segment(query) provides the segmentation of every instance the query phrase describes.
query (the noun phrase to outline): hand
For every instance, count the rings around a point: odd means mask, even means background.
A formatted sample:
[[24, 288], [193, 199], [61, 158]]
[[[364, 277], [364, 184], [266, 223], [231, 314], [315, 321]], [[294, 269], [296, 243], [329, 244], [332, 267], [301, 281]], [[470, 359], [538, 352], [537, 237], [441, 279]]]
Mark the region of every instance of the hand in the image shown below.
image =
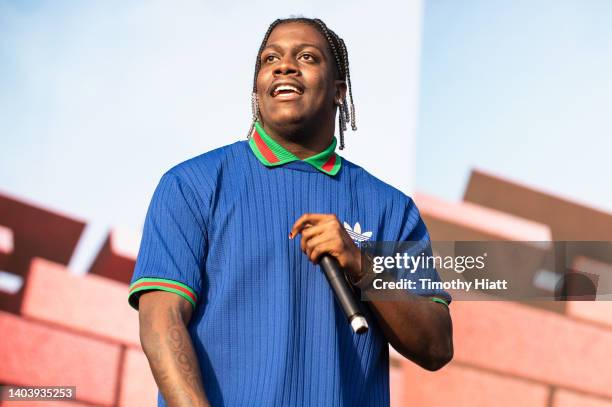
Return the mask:
[[293, 239], [297, 234], [301, 234], [301, 249], [315, 265], [323, 254], [328, 254], [335, 258], [339, 264], [350, 276], [355, 281], [359, 280], [362, 276], [361, 267], [361, 253], [336, 216], [332, 214], [304, 214], [295, 222], [289, 235], [289, 239]]

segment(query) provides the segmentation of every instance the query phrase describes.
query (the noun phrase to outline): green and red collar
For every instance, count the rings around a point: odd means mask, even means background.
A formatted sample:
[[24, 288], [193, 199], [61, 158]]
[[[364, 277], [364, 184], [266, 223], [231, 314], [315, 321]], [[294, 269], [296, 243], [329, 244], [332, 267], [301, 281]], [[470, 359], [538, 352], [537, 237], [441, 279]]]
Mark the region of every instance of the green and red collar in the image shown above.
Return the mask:
[[[300, 160], [297, 156], [287, 150], [270, 137], [265, 131], [259, 122], [256, 122], [253, 132], [250, 137], [249, 144], [253, 152], [260, 162], [266, 166], [273, 167]], [[324, 150], [317, 154], [302, 160], [324, 173], [333, 176], [340, 170], [342, 158], [335, 152], [337, 141], [334, 136], [332, 143]]]

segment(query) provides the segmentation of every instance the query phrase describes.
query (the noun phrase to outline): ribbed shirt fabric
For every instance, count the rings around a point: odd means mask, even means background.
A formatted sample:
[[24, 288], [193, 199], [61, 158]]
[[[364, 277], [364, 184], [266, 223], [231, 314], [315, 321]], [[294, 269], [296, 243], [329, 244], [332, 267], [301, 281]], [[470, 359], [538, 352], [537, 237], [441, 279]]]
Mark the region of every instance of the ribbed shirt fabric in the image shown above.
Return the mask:
[[[244, 140], [195, 157], [173, 167], [161, 177], [147, 212], [142, 240], [133, 277], [130, 303], [137, 309], [139, 295], [150, 288], [176, 292], [196, 306], [188, 328], [197, 354], [207, 396], [212, 406], [389, 406], [389, 376], [388, 345], [372, 314], [364, 307], [370, 330], [364, 335], [354, 334], [335, 299], [323, 272], [309, 261], [300, 249], [300, 238], [289, 240], [288, 235], [292, 224], [304, 213], [332, 213], [352, 227], [359, 223], [360, 234], [379, 241], [429, 241], [429, 235], [413, 201], [401, 192], [377, 179], [360, 167], [344, 159], [336, 175], [327, 174], [304, 161], [295, 161], [276, 166], [264, 166]], [[440, 280], [435, 270], [418, 270], [414, 277]], [[417, 294], [451, 299], [444, 291], [418, 291]], [[166, 405], [160, 394], [158, 406]]]

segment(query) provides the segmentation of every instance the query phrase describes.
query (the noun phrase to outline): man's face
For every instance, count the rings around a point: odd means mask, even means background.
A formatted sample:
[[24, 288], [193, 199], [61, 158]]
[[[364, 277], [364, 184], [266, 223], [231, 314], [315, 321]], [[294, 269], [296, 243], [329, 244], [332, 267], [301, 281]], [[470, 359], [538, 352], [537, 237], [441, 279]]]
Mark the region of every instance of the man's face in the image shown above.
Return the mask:
[[299, 126], [317, 120], [333, 119], [335, 115], [334, 101], [339, 97], [344, 88], [343, 82], [336, 80], [334, 60], [329, 50], [327, 41], [319, 31], [310, 25], [302, 23], [287, 23], [277, 26], [271, 33], [261, 56], [261, 66], [257, 79], [257, 89], [260, 111], [264, 124], [282, 128]]

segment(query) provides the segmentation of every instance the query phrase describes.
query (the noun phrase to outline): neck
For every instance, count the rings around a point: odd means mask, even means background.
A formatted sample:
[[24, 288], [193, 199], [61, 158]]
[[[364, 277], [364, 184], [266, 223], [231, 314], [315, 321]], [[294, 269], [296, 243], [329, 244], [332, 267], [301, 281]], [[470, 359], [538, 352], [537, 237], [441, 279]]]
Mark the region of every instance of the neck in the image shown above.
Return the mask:
[[302, 126], [275, 126], [270, 124], [262, 123], [263, 128], [269, 136], [282, 146], [300, 159], [304, 159], [317, 154], [326, 149], [331, 143], [333, 139], [335, 127], [333, 119], [325, 123]]

